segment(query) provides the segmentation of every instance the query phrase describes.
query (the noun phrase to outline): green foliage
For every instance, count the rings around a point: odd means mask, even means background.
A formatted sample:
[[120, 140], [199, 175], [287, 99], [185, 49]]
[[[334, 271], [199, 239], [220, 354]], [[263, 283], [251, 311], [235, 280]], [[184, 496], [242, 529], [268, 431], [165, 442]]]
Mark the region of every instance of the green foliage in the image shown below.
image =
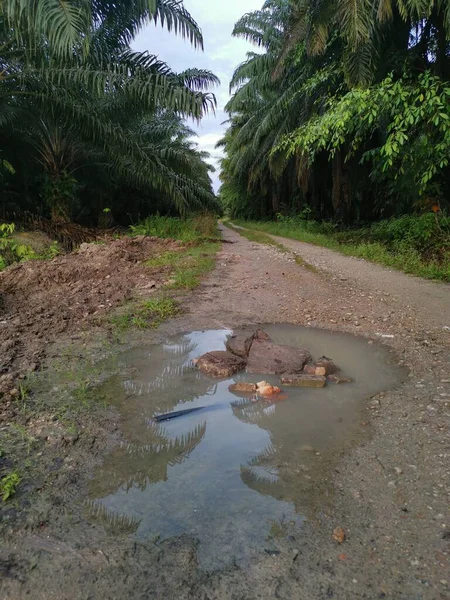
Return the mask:
[[1, 478], [0, 483], [0, 495], [2, 498], [3, 503], [13, 496], [14, 496], [21, 481], [20, 475], [16, 472], [11, 472]]
[[75, 178], [64, 170], [53, 176], [45, 175], [41, 193], [46, 204], [50, 209], [52, 220], [71, 221], [73, 207], [76, 195], [76, 191], [77, 183]]
[[173, 299], [165, 297], [160, 297], [147, 300], [137, 304], [127, 306], [111, 318], [111, 323], [119, 332], [123, 332], [132, 327], [139, 329], [150, 328], [148, 327], [156, 328], [164, 321], [177, 315], [179, 311], [177, 304]]
[[231, 81], [233, 95], [226, 108], [230, 114], [228, 130], [219, 144], [226, 151], [222, 164], [220, 198], [226, 212], [230, 217], [256, 220], [275, 218], [277, 214], [296, 217], [308, 208], [311, 221], [331, 221], [341, 224], [376, 221], [390, 217], [421, 212], [437, 203], [446, 209], [450, 195], [450, 41], [449, 10], [446, 2], [402, 2], [395, 0], [375, 3], [359, 0], [352, 2], [316, 2], [312, 0], [266, 0], [261, 10], [244, 15], [236, 24], [233, 34], [252, 42], [260, 51], [248, 53], [246, 61], [237, 67]]
[[49, 247], [48, 247], [38, 255], [38, 258], [46, 260], [50, 260], [61, 254], [61, 250], [60, 245], [58, 241], [54, 240]]
[[[132, 235], [145, 235], [157, 237], [164, 239], [172, 239], [184, 242], [179, 248], [150, 257], [144, 264], [151, 269], [167, 269], [172, 276], [169, 282], [165, 286], [165, 290], [175, 290], [180, 291], [192, 289], [199, 285], [202, 277], [215, 266], [215, 255], [219, 247], [219, 234], [216, 217], [212, 214], [204, 213], [183, 219], [156, 215], [147, 218], [138, 224], [130, 228]], [[179, 311], [178, 303], [167, 295], [151, 298], [143, 302], [130, 304], [122, 308], [110, 319], [117, 331], [122, 332], [132, 327], [138, 328], [157, 327], [166, 319], [176, 316]]]
[[[344, 149], [346, 162], [358, 153], [361, 162], [371, 161], [373, 178], [389, 178], [395, 182], [406, 175], [418, 189], [420, 195], [442, 196], [442, 188], [438, 181], [449, 165], [450, 145], [450, 84], [446, 85], [439, 79], [426, 72], [415, 81], [407, 77], [396, 81], [390, 76], [378, 84], [366, 89], [357, 88], [340, 97], [331, 99], [326, 111], [321, 115], [311, 119], [281, 142], [278, 149], [287, 150], [288, 154], [301, 153], [311, 165], [319, 153], [325, 151], [332, 158], [339, 149]], [[385, 132], [383, 143], [376, 148], [366, 149], [367, 140], [376, 135], [381, 127]]]
[[136, 225], [130, 227], [131, 235], [145, 235], [169, 239], [179, 240], [185, 242], [199, 242], [206, 238], [218, 238], [217, 220], [214, 215], [206, 213], [183, 219], [178, 218], [155, 215], [148, 217]]
[[190, 248], [177, 258], [174, 262], [176, 266], [174, 273], [173, 282], [167, 286], [172, 289], [182, 289], [189, 290], [198, 286], [203, 276], [215, 267], [215, 255], [219, 248], [219, 244], [213, 243], [205, 243], [196, 247]]
[[4, 223], [0, 225], [0, 270], [14, 262], [19, 262], [31, 259], [36, 257], [34, 251], [28, 246], [16, 242], [12, 236], [13, 236], [15, 229], [14, 223]]
[[[450, 281], [450, 219], [443, 217], [438, 220], [432, 215], [425, 214], [421, 216], [408, 215], [375, 223], [367, 227], [357, 229], [353, 228], [341, 229], [331, 223], [287, 217], [283, 217], [277, 222], [237, 222], [243, 226], [249, 228], [254, 233], [264, 232], [326, 247], [351, 256], [356, 256], [426, 278]], [[254, 238], [254, 241], [268, 242], [264, 239]], [[246, 231], [246, 238], [250, 231]]]
[[395, 250], [405, 247], [411, 248], [423, 257], [435, 257], [439, 258], [440, 255], [450, 252], [450, 218], [445, 216], [437, 217], [432, 214], [424, 214], [420, 216], [405, 215], [395, 219], [387, 220], [372, 224], [368, 231], [367, 238], [378, 241]]
[[173, 251], [169, 251], [155, 256], [147, 260], [144, 264], [149, 267], [167, 267], [176, 265], [180, 258], [180, 252]]

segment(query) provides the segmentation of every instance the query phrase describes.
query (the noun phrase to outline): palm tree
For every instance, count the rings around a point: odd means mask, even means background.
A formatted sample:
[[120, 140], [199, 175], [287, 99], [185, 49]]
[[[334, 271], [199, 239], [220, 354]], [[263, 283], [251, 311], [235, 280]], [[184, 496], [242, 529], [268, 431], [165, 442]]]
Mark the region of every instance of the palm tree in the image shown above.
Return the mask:
[[[342, 73], [335, 58], [337, 42], [331, 44], [324, 56], [308, 59], [304, 43], [297, 48], [294, 56], [284, 61], [283, 70], [278, 65], [284, 51], [284, 41], [291, 16], [291, 5], [289, 0], [268, 0], [261, 10], [245, 15], [235, 26], [233, 35], [246, 38], [264, 49], [262, 53], [248, 52], [247, 60], [236, 69], [231, 81], [231, 88], [236, 90], [226, 107], [230, 114], [230, 126], [225, 137], [220, 143], [226, 149], [227, 157], [222, 166], [223, 185], [221, 191], [224, 201], [231, 195], [244, 194], [251, 205], [259, 203], [253, 216], [261, 216], [270, 212], [275, 215], [281, 210], [284, 197], [298, 198], [308, 194], [310, 176], [306, 163], [298, 156], [287, 158], [285, 154], [275, 151], [283, 138], [309, 119], [312, 114], [321, 108], [321, 99], [329, 89], [336, 89], [342, 82]], [[231, 191], [238, 181], [240, 191]]]
[[367, 219], [412, 210], [421, 197], [444, 198], [449, 187], [448, 156], [450, 148], [448, 87], [446, 83], [450, 78], [449, 5], [443, 1], [392, 0], [341, 2], [330, 0], [268, 0], [261, 10], [244, 16], [236, 25], [234, 32], [257, 45], [263, 52], [249, 53], [246, 61], [236, 69], [232, 82], [234, 93], [227, 107], [230, 113], [229, 128], [220, 144], [225, 148], [226, 156], [222, 163], [221, 199], [233, 215], [255, 218], [276, 216], [278, 212], [299, 213], [305, 207], [316, 217], [347, 221], [357, 218]]
[[106, 1], [50, 3], [43, 0], [27, 4], [22, 11], [21, 3], [10, 0], [2, 3], [0, 10], [0, 129], [5, 140], [13, 129], [14, 134], [34, 138], [35, 155], [44, 170], [46, 184], [43, 191], [54, 217], [69, 218], [69, 201], [75, 187], [71, 173], [75, 157], [86, 157], [94, 151], [107, 169], [128, 186], [164, 195], [180, 212], [214, 203], [209, 180], [205, 179], [205, 168], [177, 170], [181, 164], [205, 159], [188, 146], [169, 148], [170, 142], [148, 144], [142, 137], [138, 123], [155, 121], [164, 111], [179, 119], [188, 117], [198, 120], [207, 112], [215, 109], [215, 97], [206, 90], [219, 81], [210, 71], [193, 69], [177, 74], [151, 54], [131, 52], [129, 44], [140, 27], [151, 19], [188, 38], [194, 45], [202, 47], [202, 37], [198, 26], [179, 1], [171, 0], [111, 3]]
[[368, 84], [380, 75], [380, 67], [384, 74], [394, 68], [398, 53], [407, 54], [415, 61], [419, 60], [425, 65], [432, 63], [435, 74], [446, 77], [450, 76], [450, 60], [448, 54], [448, 40], [450, 36], [450, 6], [446, 0], [379, 0], [372, 2], [357, 0], [350, 2], [335, 2], [331, 0], [291, 0], [292, 12], [284, 46], [284, 57], [301, 42], [305, 41], [309, 56], [324, 53], [331, 38], [337, 30], [344, 43], [343, 65], [350, 82], [358, 84]]

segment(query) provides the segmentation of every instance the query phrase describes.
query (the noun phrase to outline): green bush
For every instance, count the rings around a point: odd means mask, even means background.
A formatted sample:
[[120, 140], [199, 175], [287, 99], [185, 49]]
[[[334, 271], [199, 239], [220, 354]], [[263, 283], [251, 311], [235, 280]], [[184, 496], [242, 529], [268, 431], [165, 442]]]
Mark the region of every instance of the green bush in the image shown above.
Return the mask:
[[31, 259], [36, 257], [34, 251], [28, 246], [15, 241], [12, 236], [15, 230], [15, 226], [14, 223], [4, 223], [0, 225], [0, 270], [4, 269], [5, 267], [14, 262], [19, 262]]
[[437, 217], [433, 214], [429, 213], [418, 216], [407, 215], [394, 219], [387, 220], [375, 223], [370, 227], [369, 235], [373, 240], [377, 240], [395, 249], [408, 248], [412, 248], [422, 255], [440, 254], [444, 248], [450, 251], [450, 219], [446, 217]]
[[366, 227], [354, 229], [338, 229], [336, 224], [305, 219], [303, 215], [292, 217], [278, 215], [277, 222], [239, 222], [242, 226], [267, 233], [327, 247], [345, 254], [359, 257], [426, 278], [450, 281], [450, 218], [429, 213], [421, 215], [407, 215], [378, 222]]
[[206, 238], [218, 238], [217, 220], [214, 215], [205, 213], [184, 219], [157, 215], [150, 216], [136, 225], [130, 227], [131, 235], [145, 235], [163, 238], [169, 238], [186, 242], [196, 241], [200, 241]]

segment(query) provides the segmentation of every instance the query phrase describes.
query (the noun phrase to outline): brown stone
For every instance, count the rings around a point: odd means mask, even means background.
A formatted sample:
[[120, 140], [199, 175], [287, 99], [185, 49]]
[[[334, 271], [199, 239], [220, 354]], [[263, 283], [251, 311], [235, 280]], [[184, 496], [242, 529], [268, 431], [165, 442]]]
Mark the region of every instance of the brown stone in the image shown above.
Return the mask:
[[[340, 370], [335, 364], [332, 359], [323, 356], [317, 360], [316, 363], [316, 367], [321, 368], [325, 368], [325, 373], [322, 374], [324, 375], [328, 375], [333, 374], [339, 371]], [[318, 374], [320, 373], [315, 373]]]
[[213, 351], [200, 356], [197, 362], [197, 367], [204, 373], [213, 377], [224, 378], [228, 377], [244, 369], [246, 363], [244, 359], [233, 354], [227, 351]]
[[341, 544], [345, 541], [346, 537], [345, 530], [341, 527], [336, 527], [333, 531], [333, 532], [332, 536], [334, 540], [340, 544]]
[[252, 335], [253, 340], [260, 340], [267, 341], [271, 341], [271, 339], [269, 335], [264, 331], [260, 329], [257, 329], [253, 336]]
[[226, 347], [228, 351], [234, 354], [243, 358], [247, 357], [253, 341], [253, 337], [249, 337], [244, 335], [232, 335], [226, 342]]
[[327, 376], [327, 380], [331, 383], [338, 384], [345, 383], [349, 383], [353, 381], [351, 378], [347, 378], [336, 374], [331, 374]]
[[281, 377], [281, 381], [282, 385], [300, 387], [306, 387], [321, 388], [326, 385], [326, 379], [324, 376], [320, 376], [305, 374], [294, 375], [289, 376]]
[[242, 393], [255, 393], [257, 390], [257, 385], [252, 383], [241, 382], [237, 383], [236, 383], [229, 386], [229, 391], [235, 393], [235, 392]]
[[300, 373], [304, 365], [311, 357], [310, 353], [306, 350], [293, 347], [274, 344], [265, 340], [255, 339], [252, 344], [249, 354], [247, 364], [247, 372], [252, 373], [277, 374], [294, 373]]
[[327, 364], [325, 364], [319, 359], [318, 363], [312, 364], [306, 364], [303, 369], [303, 373], [310, 375], [323, 376], [327, 375], [330, 368], [333, 368]]

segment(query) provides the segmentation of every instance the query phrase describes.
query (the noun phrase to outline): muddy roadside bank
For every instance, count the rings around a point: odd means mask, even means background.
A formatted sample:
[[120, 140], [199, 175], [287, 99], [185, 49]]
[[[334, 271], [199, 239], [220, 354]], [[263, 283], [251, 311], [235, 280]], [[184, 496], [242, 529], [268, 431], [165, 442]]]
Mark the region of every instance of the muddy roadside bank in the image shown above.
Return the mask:
[[[131, 535], [112, 535], [101, 523], [94, 524], [86, 518], [84, 502], [88, 477], [107, 451], [120, 441], [122, 435], [116, 414], [88, 396], [89, 420], [80, 416], [79, 431], [56, 434], [29, 453], [43, 452], [38, 462], [42, 472], [33, 471], [25, 506], [8, 507], [4, 516], [1, 555], [1, 598], [159, 598], [336, 598], [445, 599], [449, 596], [448, 581], [450, 542], [448, 439], [449, 409], [445, 394], [450, 394], [449, 334], [442, 327], [449, 313], [447, 305], [439, 304], [439, 316], [435, 311], [433, 283], [427, 283], [428, 304], [421, 309], [407, 306], [392, 282], [390, 292], [384, 291], [375, 276], [372, 286], [340, 272], [338, 276], [316, 274], [298, 265], [293, 258], [270, 247], [253, 244], [227, 229], [223, 234], [236, 244], [222, 246], [215, 271], [184, 301], [185, 315], [165, 323], [156, 333], [141, 332], [126, 339], [128, 344], [162, 340], [168, 335], [191, 330], [231, 328], [251, 323], [289, 322], [364, 335], [368, 342], [380, 338], [393, 349], [412, 376], [404, 386], [366, 402], [368, 438], [346, 455], [341, 457], [328, 486], [333, 490], [331, 505], [326, 502], [305, 525], [293, 548], [291, 543], [275, 555], [257, 554], [248, 569], [233, 568], [210, 574], [198, 569], [196, 541], [187, 536], [162, 542], [139, 543]], [[83, 356], [89, 364], [109, 352], [102, 340], [84, 345], [82, 340], [74, 340], [63, 363], [79, 365]], [[344, 528], [348, 537], [341, 546], [331, 538], [335, 526]], [[58, 429], [61, 423], [50, 418], [49, 425]], [[398, 274], [400, 289], [405, 275]], [[372, 265], [363, 264], [367, 274]]]

